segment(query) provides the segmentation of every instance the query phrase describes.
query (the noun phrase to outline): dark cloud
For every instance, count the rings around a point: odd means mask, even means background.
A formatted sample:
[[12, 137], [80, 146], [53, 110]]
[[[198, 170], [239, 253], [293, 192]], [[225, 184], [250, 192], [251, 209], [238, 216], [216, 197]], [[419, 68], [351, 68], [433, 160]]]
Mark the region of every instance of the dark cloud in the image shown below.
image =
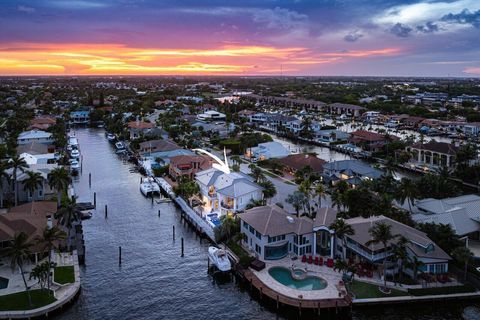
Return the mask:
[[418, 25], [415, 29], [419, 32], [426, 33], [430, 33], [437, 32], [439, 29], [438, 25], [432, 22], [428, 22], [424, 25]]
[[354, 30], [356, 31], [351, 32], [346, 35], [345, 35], [343, 39], [348, 42], [354, 42], [363, 37], [363, 33], [362, 35], [358, 30]]
[[460, 24], [470, 24], [476, 28], [480, 28], [480, 10], [479, 10], [475, 12], [471, 12], [467, 9], [465, 9], [460, 13], [456, 14], [450, 13], [442, 17], [442, 21], [459, 23]]
[[391, 33], [399, 37], [408, 37], [412, 31], [413, 29], [406, 25], [400, 24], [402, 23], [397, 23], [390, 29], [390, 33]]

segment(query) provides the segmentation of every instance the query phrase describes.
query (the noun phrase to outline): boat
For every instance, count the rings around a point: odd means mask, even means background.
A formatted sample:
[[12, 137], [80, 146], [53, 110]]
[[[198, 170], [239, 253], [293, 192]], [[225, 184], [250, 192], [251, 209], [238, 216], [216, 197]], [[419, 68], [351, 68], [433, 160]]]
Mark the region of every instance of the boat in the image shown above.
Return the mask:
[[209, 258], [216, 267], [222, 272], [227, 272], [231, 270], [231, 264], [227, 254], [225, 250], [212, 246], [210, 246], [208, 250], [208, 254]]
[[173, 201], [170, 198], [166, 197], [164, 197], [161, 193], [160, 195], [160, 199], [156, 201], [158, 202], [156, 203], [165, 203]]
[[81, 220], [84, 220], [92, 218], [93, 214], [92, 210], [81, 210], [80, 212], [80, 216]]
[[80, 168], [80, 164], [78, 160], [73, 160], [73, 158], [70, 162], [70, 167], [71, 171], [78, 171]]
[[126, 148], [124, 142], [120, 141], [119, 141], [115, 143], [115, 147], [117, 152], [124, 151], [126, 151]]
[[80, 155], [80, 153], [77, 149], [73, 149], [70, 154], [71, 156], [71, 158], [78, 159]]
[[107, 136], [107, 140], [111, 142], [115, 141], [116, 139], [115, 135], [110, 133], [108, 133]]
[[148, 196], [156, 194], [160, 194], [160, 189], [159, 185], [155, 182], [153, 178], [150, 177], [146, 179], [140, 184], [140, 190], [144, 196]]

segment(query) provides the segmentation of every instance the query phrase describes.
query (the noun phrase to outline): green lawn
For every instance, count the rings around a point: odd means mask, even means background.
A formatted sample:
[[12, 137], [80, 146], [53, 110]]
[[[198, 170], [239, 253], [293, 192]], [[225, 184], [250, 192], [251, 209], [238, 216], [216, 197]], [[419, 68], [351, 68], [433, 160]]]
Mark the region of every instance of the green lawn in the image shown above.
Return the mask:
[[7, 295], [0, 296], [0, 311], [5, 311], [28, 310], [38, 308], [52, 303], [56, 300], [53, 295], [51, 291], [38, 289], [36, 290], [31, 290], [30, 293], [32, 301], [32, 306], [29, 305], [28, 296], [26, 291], [21, 292]]
[[73, 283], [75, 282], [74, 267], [72, 266], [64, 266], [60, 267], [56, 267], [54, 270], [54, 281], [57, 283], [62, 284]]
[[354, 281], [353, 284], [347, 284], [348, 292], [354, 292], [355, 298], [360, 299], [370, 298], [393, 297], [404, 296], [408, 296], [409, 294], [403, 291], [392, 289], [390, 294], [384, 294], [379, 291], [379, 286], [371, 284], [358, 281]]

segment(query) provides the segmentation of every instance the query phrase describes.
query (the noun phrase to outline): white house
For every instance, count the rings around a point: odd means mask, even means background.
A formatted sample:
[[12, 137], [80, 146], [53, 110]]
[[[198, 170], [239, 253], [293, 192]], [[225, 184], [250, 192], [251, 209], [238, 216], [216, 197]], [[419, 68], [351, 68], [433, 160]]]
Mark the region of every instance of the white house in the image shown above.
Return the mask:
[[282, 158], [288, 156], [290, 153], [288, 149], [279, 142], [272, 141], [272, 142], [259, 143], [257, 147], [247, 149], [246, 154], [247, 157], [256, 159], [261, 160], [276, 158]]
[[52, 134], [51, 133], [39, 130], [29, 130], [31, 131], [26, 131], [19, 134], [17, 141], [18, 145], [22, 145], [27, 144], [34, 142], [44, 144], [52, 144], [54, 143], [54, 139]]
[[195, 179], [200, 188], [200, 192], [204, 203], [203, 210], [204, 213], [217, 213], [218, 217], [227, 214], [232, 215], [237, 212], [245, 210], [246, 206], [253, 201], [263, 200], [262, 188], [254, 182], [250, 176], [239, 172], [232, 172], [228, 174], [213, 168], [212, 168], [196, 173]]
[[226, 115], [222, 113], [212, 110], [210, 110], [203, 113], [197, 115], [197, 119], [199, 120], [208, 121], [225, 120], [226, 119]]
[[[408, 239], [406, 246], [408, 257], [415, 257], [424, 264], [419, 271], [434, 274], [443, 274], [448, 272], [448, 263], [451, 258], [421, 231], [381, 215], [368, 218], [358, 217], [344, 220], [354, 229], [354, 234], [342, 239], [337, 237], [334, 230], [330, 229], [331, 224], [336, 220], [337, 210], [330, 208], [320, 208], [314, 220], [304, 217], [298, 217], [291, 215], [280, 207], [273, 205], [252, 208], [239, 215], [241, 222], [241, 232], [244, 236], [242, 245], [260, 260], [274, 260], [283, 258], [288, 255], [320, 257], [329, 259], [339, 256], [346, 252], [348, 258], [356, 259], [374, 264], [382, 262], [386, 257], [392, 256], [397, 239], [393, 239], [387, 243], [387, 252], [381, 244], [367, 244], [371, 239], [370, 228], [378, 223], [384, 223], [391, 226], [392, 234], [400, 234]], [[398, 272], [393, 263], [390, 272]], [[412, 276], [413, 271], [406, 268], [406, 272]]]

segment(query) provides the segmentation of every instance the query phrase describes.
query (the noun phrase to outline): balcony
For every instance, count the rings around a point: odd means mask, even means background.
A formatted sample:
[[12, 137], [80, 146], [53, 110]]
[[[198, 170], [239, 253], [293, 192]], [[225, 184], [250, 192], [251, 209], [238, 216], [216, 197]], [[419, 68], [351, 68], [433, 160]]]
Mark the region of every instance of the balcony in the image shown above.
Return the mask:
[[234, 207], [234, 203], [233, 201], [231, 202], [226, 203], [222, 201], [221, 203], [221, 207], [227, 209], [233, 209]]

